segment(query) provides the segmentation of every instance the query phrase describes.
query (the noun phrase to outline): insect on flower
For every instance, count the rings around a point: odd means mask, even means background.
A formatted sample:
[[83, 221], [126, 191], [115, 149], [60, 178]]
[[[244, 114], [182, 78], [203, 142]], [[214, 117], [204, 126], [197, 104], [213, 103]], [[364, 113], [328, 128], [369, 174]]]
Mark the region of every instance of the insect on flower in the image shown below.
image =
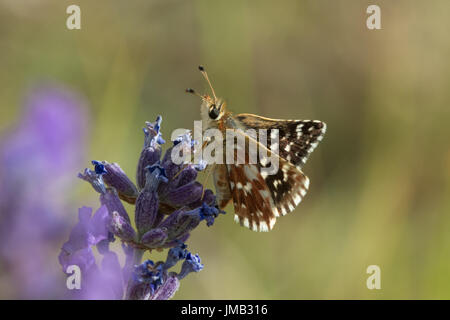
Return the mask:
[[[210, 87], [212, 96], [198, 94], [192, 89], [185, 90], [202, 98], [201, 111], [203, 131], [213, 128], [221, 131], [224, 136], [229, 129], [235, 131], [239, 141], [239, 134], [247, 146], [255, 143], [259, 149], [265, 149], [270, 158], [278, 161], [277, 170], [270, 174], [263, 170], [270, 166], [268, 158], [259, 156], [256, 162], [248, 161], [251, 157], [247, 148], [244, 148], [245, 158], [242, 163], [215, 163], [211, 167], [219, 208], [223, 208], [233, 199], [235, 214], [235, 221], [254, 231], [268, 231], [272, 229], [278, 217], [294, 210], [306, 194], [309, 186], [309, 178], [302, 172], [302, 168], [311, 153], [322, 139], [326, 131], [326, 123], [316, 120], [288, 120], [272, 119], [250, 114], [233, 114], [227, 111], [223, 100], [217, 97], [206, 72], [203, 66], [198, 67]], [[278, 144], [262, 143], [261, 129], [266, 132], [268, 136], [278, 135]], [[214, 143], [222, 145], [218, 147], [225, 149], [224, 141], [211, 140], [206, 142], [204, 146]], [[239, 158], [238, 146], [232, 150], [225, 150], [233, 153], [234, 159]], [[245, 133], [249, 129], [254, 129], [255, 137]]]

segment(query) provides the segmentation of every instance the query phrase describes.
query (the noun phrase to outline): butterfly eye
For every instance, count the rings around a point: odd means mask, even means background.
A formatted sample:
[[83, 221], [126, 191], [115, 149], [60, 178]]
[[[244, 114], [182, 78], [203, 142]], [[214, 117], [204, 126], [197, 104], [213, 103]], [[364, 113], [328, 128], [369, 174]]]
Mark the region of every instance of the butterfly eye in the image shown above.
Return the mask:
[[212, 105], [211, 106], [209, 112], [209, 117], [214, 120], [218, 118], [220, 113], [219, 110], [220, 109], [217, 109], [215, 104], [214, 104]]

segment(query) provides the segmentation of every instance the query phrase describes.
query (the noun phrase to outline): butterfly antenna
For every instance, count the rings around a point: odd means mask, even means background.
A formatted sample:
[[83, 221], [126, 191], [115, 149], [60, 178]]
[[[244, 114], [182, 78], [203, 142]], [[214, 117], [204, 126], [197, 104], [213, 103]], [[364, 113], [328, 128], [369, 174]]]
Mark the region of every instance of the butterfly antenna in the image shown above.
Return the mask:
[[217, 100], [217, 98], [215, 92], [211, 83], [208, 76], [206, 71], [203, 66], [199, 65], [201, 66], [198, 67], [200, 71], [206, 80], [209, 85], [215, 100], [216, 102]]
[[188, 93], [194, 94], [195, 95], [199, 97], [203, 100], [205, 100], [205, 98], [194, 90], [195, 89], [189, 88], [188, 87], [185, 91]]

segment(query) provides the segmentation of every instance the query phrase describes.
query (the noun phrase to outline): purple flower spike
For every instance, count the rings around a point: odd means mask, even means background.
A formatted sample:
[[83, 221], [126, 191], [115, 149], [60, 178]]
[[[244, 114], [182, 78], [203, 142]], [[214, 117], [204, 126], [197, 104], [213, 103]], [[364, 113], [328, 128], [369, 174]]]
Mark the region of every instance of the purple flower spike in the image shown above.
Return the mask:
[[162, 246], [165, 242], [168, 237], [167, 232], [164, 230], [160, 228], [156, 228], [147, 232], [143, 235], [141, 239], [141, 243], [150, 248], [157, 248]]
[[105, 161], [100, 162], [95, 160], [91, 162], [95, 165], [95, 171], [98, 173], [97, 171], [103, 172], [103, 180], [107, 185], [116, 189], [118, 193], [120, 198], [130, 203], [134, 204], [135, 201], [138, 195], [138, 191], [136, 187], [132, 181], [128, 177], [122, 169], [117, 163], [109, 163]]
[[[177, 138], [161, 159], [161, 149], [160, 144], [164, 143], [160, 132], [162, 117], [158, 117], [154, 123], [146, 122], [145, 141], [137, 169], [137, 188], [117, 164], [93, 160], [94, 170], [86, 169], [84, 174], [79, 174], [81, 178], [91, 183], [96, 191], [100, 193], [101, 211], [91, 218], [91, 211], [80, 214], [80, 222], [74, 229], [70, 241], [64, 245], [59, 259], [63, 267], [74, 261], [93, 270], [87, 274], [89, 297], [102, 298], [120, 298], [125, 291], [125, 299], [142, 300], [161, 300], [171, 298], [178, 289], [182, 278], [192, 272], [197, 272], [203, 269], [199, 256], [187, 252], [185, 243], [194, 229], [204, 220], [208, 226], [212, 225], [219, 214], [224, 212], [217, 208], [216, 198], [211, 190], [205, 190], [202, 184], [196, 181], [198, 172], [206, 167], [205, 161], [195, 166], [187, 162], [176, 164], [172, 161], [172, 151], [183, 153], [195, 151], [197, 142], [193, 141], [189, 132]], [[141, 263], [144, 253], [169, 248], [166, 261], [154, 262], [150, 260]], [[110, 243], [114, 241], [114, 236], [120, 238], [126, 258], [123, 268], [119, 263], [118, 257], [110, 248]], [[135, 205], [135, 229], [131, 226], [130, 219], [120, 199]], [[96, 265], [92, 250], [93, 244], [103, 257], [101, 269]], [[179, 261], [183, 261], [180, 273], [169, 272]]]
[[185, 260], [182, 265], [181, 270], [177, 277], [180, 280], [187, 276], [189, 273], [194, 272], [198, 272], [202, 270], [204, 266], [205, 265], [201, 264], [201, 260], [198, 254], [193, 255], [190, 253], [188, 253]]
[[134, 241], [136, 238], [136, 233], [134, 229], [132, 227], [129, 222], [128, 222], [116, 212], [113, 212], [112, 216], [111, 227], [113, 233], [124, 241]]
[[150, 299], [153, 300], [167, 300], [171, 299], [178, 289], [180, 284], [178, 278], [175, 276], [169, 276], [165, 281], [154, 293], [151, 297]]

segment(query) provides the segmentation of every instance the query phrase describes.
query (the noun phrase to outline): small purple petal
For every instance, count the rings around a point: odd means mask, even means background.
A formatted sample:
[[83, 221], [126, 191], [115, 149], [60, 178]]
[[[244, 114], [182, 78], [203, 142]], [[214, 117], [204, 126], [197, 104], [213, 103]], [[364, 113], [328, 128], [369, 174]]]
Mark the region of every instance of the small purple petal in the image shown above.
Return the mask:
[[94, 170], [96, 174], [101, 175], [108, 173], [108, 172], [105, 168], [104, 164], [98, 161], [94, 160], [91, 161], [91, 162], [94, 166]]
[[69, 240], [62, 246], [64, 250], [69, 253], [73, 253], [78, 250], [88, 247], [90, 245], [94, 244], [94, 239], [89, 233], [89, 223], [92, 213], [92, 208], [87, 207], [83, 207], [79, 209], [78, 216], [79, 221], [73, 228], [69, 236]]
[[89, 223], [89, 233], [93, 238], [95, 242], [91, 244], [96, 244], [103, 240], [109, 239], [109, 227], [111, 219], [107, 210], [106, 206], [102, 205], [95, 213]]

